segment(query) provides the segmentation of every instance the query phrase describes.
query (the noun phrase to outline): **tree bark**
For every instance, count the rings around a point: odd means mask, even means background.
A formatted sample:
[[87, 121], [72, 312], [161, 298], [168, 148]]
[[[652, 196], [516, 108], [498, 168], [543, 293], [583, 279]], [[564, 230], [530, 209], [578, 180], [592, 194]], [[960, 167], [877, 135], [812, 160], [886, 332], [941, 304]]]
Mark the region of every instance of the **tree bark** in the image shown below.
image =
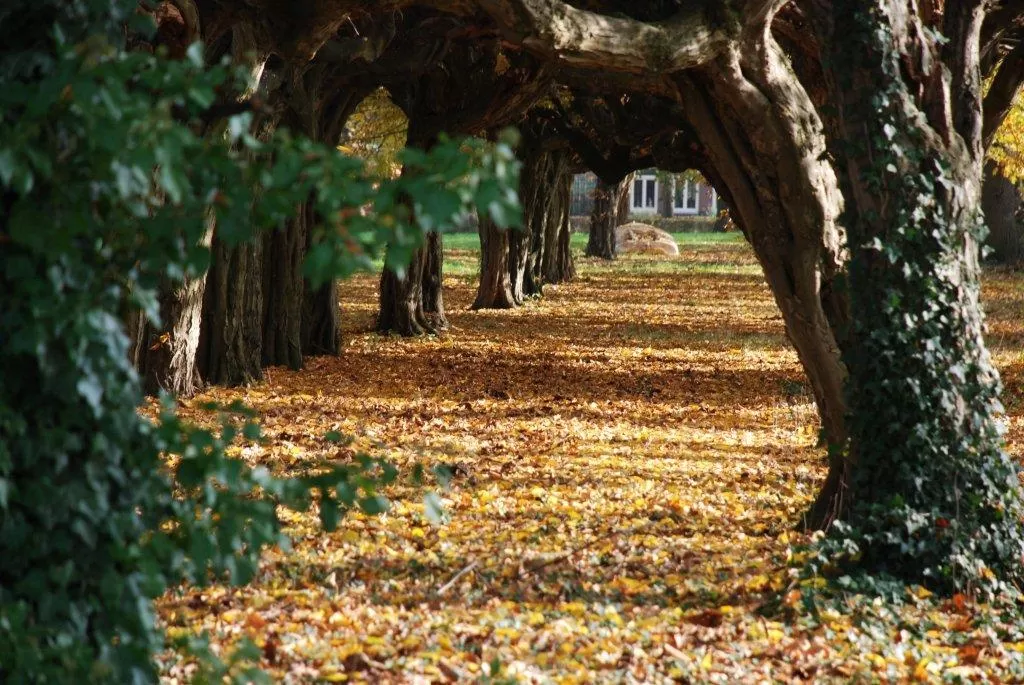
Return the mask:
[[380, 307], [378, 315], [377, 330], [381, 333], [392, 333], [407, 337], [413, 337], [434, 332], [424, 310], [422, 292], [427, 255], [425, 245], [415, 251], [405, 272], [401, 275], [386, 266], [382, 273], [380, 283]]
[[175, 284], [166, 281], [160, 285], [158, 296], [160, 315], [163, 325], [159, 328], [152, 325], [141, 312], [132, 312], [127, 327], [132, 340], [131, 359], [143, 382], [143, 390], [151, 396], [165, 390], [176, 397], [189, 397], [201, 389], [202, 381], [197, 364], [202, 308], [206, 283], [206, 274], [196, 277], [186, 278], [183, 282]]
[[509, 234], [510, 247], [509, 272], [513, 299], [517, 305], [521, 304], [529, 297], [541, 294], [541, 287], [535, 276], [535, 245], [543, 243], [542, 229], [545, 215], [544, 190], [551, 160], [550, 153], [545, 152], [538, 141], [524, 135], [519, 154], [523, 165], [521, 170], [519, 194], [523, 207], [523, 230]]
[[617, 255], [615, 235], [621, 198], [621, 183], [613, 185], [599, 179], [594, 189], [594, 202], [591, 216], [588, 241], [585, 251], [585, 256], [611, 260], [615, 259]]
[[475, 310], [482, 309], [510, 309], [517, 305], [512, 293], [511, 276], [509, 266], [511, 229], [501, 229], [488, 217], [482, 214], [478, 218], [481, 244], [480, 261], [480, 280], [476, 298], [471, 308]]
[[338, 286], [336, 281], [332, 280], [316, 289], [306, 286], [305, 290], [301, 328], [302, 353], [307, 356], [329, 355], [334, 356], [341, 354], [342, 344], [339, 309]]
[[232, 386], [243, 385], [262, 379], [263, 307], [262, 277], [263, 257], [263, 241], [261, 236], [251, 242], [232, 247], [227, 246], [215, 233], [213, 238], [211, 266], [207, 276], [198, 356], [200, 372], [206, 381], [213, 384]]
[[615, 212], [615, 223], [616, 227], [623, 225], [628, 222], [630, 211], [629, 201], [630, 199], [628, 190], [633, 181], [636, 173], [629, 173], [621, 182], [618, 190], [619, 194], [619, 198]]
[[1021, 220], [1022, 209], [1024, 205], [1019, 188], [1000, 174], [994, 164], [988, 163], [985, 168], [985, 176], [982, 194], [982, 205], [989, 231], [986, 244], [992, 251], [992, 258], [997, 262], [1008, 265], [1016, 265], [1024, 263], [1024, 225]]
[[[383, 270], [380, 283], [379, 310], [377, 325], [378, 332], [395, 334], [410, 337], [436, 333], [448, 327], [443, 304], [443, 244], [439, 233], [431, 231], [424, 237], [424, 244], [415, 250], [404, 274], [400, 276], [386, 266]], [[407, 143], [408, 147], [427, 150], [436, 143], [438, 132], [410, 119]], [[409, 202], [409, 211], [414, 213], [414, 207]]]
[[575, 277], [575, 267], [570, 247], [571, 231], [570, 215], [571, 189], [573, 176], [568, 166], [564, 164], [552, 190], [554, 197], [546, 219], [546, 235], [542, 260], [543, 270], [544, 283], [555, 284], [572, 281]]
[[301, 324], [304, 302], [304, 281], [302, 269], [312, 216], [312, 208], [308, 202], [298, 206], [294, 217], [279, 228], [264, 235], [263, 264], [263, 329], [262, 362], [264, 366], [283, 365], [297, 371], [303, 367]]
[[443, 241], [442, 234], [433, 230], [427, 234], [424, 248], [425, 256], [425, 262], [422, 274], [423, 281], [422, 288], [423, 311], [434, 332], [445, 330], [450, 327], [445, 313], [443, 297]]

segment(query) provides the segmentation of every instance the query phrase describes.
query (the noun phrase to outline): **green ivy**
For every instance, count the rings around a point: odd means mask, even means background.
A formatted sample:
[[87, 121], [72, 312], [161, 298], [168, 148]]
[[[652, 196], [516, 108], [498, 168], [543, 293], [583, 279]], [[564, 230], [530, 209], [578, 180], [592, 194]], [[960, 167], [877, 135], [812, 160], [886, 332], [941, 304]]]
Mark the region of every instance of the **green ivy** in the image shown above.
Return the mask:
[[280, 223], [311, 196], [325, 222], [318, 230], [305, 270], [314, 283], [367, 267], [390, 244], [390, 257], [400, 264], [422, 241], [425, 230], [451, 225], [460, 214], [480, 208], [505, 225], [516, 222], [516, 166], [510, 144], [445, 140], [429, 153], [413, 152], [417, 172], [376, 185], [355, 159], [286, 132], [257, 140], [249, 112], [231, 116], [211, 135], [200, 122], [214, 101], [243, 92], [246, 76], [227, 63], [205, 64], [201, 45], [192, 46], [185, 60], [125, 50], [124, 34], [146, 35], [133, 0], [19, 0], [0, 7], [0, 201], [0, 612], [0, 682], [156, 682], [153, 655], [165, 646], [152, 609], [152, 600], [177, 582], [248, 581], [256, 569], [261, 547], [284, 543], [275, 507], [317, 504], [325, 527], [332, 528], [348, 508], [379, 512], [386, 506], [376, 489], [396, 477], [393, 469], [372, 460], [284, 481], [225, 454], [235, 437], [258, 438], [258, 429], [237, 407], [222, 410], [223, 424], [214, 432], [184, 425], [166, 399], [158, 421], [142, 418], [140, 380], [129, 362], [123, 318], [126, 306], [140, 306], [155, 322], [157, 284], [205, 271], [211, 257], [201, 241], [212, 217], [222, 238], [242, 242]]

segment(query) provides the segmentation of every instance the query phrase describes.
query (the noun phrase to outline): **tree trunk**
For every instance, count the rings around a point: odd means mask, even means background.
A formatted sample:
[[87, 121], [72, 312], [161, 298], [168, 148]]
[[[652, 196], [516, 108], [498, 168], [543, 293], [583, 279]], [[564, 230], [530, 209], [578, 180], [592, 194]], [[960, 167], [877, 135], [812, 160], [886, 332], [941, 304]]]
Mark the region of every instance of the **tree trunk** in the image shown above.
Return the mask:
[[552, 156], [541, 149], [539, 142], [525, 137], [520, 147], [520, 157], [522, 164], [519, 193], [523, 209], [523, 230], [509, 233], [509, 261], [510, 283], [514, 302], [518, 305], [523, 303], [527, 297], [541, 294], [541, 288], [535, 277], [535, 247], [539, 242], [542, 246], [545, 208], [544, 201], [544, 189]]
[[[758, 40], [743, 49], [738, 46], [717, 62], [680, 79], [686, 116], [706, 148], [713, 171], [737, 222], [754, 249], [785, 323], [787, 336], [795, 347], [810, 384], [826, 440], [837, 447], [846, 440], [844, 386], [846, 375], [837, 338], [847, 317], [846, 291], [836, 283], [843, 269], [843, 235], [836, 222], [843, 203], [835, 174], [828, 161], [823, 126], [807, 93], [801, 88], [780, 46], [767, 33], [767, 40]], [[843, 467], [838, 451], [832, 451], [831, 468]], [[756, 99], [749, 95], [754, 89], [762, 95]]]
[[376, 330], [381, 333], [391, 333], [408, 337], [419, 336], [433, 331], [424, 311], [422, 294], [423, 276], [427, 256], [425, 246], [415, 251], [404, 274], [400, 276], [390, 268], [385, 267], [381, 275], [380, 288], [380, 306]]
[[478, 218], [481, 244], [480, 261], [480, 281], [476, 298], [471, 308], [475, 310], [482, 309], [510, 309], [517, 305], [512, 293], [511, 276], [509, 267], [510, 249], [510, 234], [513, 229], [501, 229], [488, 217], [482, 214]]
[[563, 168], [552, 189], [553, 199], [546, 220], [544, 251], [542, 261], [544, 282], [552, 284], [568, 282], [575, 278], [575, 268], [570, 246], [571, 233], [570, 214], [571, 190], [573, 177], [567, 165]]
[[263, 241], [261, 236], [251, 242], [232, 247], [225, 245], [215, 233], [213, 238], [211, 266], [207, 276], [199, 348], [198, 364], [203, 378], [213, 384], [233, 386], [246, 384], [262, 379], [263, 295], [262, 291]]
[[620, 183], [618, 189], [618, 195], [619, 199], [616, 208], [615, 227], [623, 225], [628, 222], [630, 210], [630, 200], [629, 189], [635, 177], [635, 173], [629, 173]]
[[[338, 283], [334, 278], [316, 288], [312, 288], [308, 281], [304, 281], [303, 292], [303, 305], [301, 321], [301, 333], [302, 355], [307, 356], [329, 355], [334, 356], [341, 354], [342, 344], [338, 291]], [[313, 239], [313, 232], [308, 230], [306, 249], [307, 255]]]
[[341, 354], [342, 344], [339, 310], [338, 285], [334, 279], [314, 290], [306, 284], [304, 298], [301, 331], [302, 353], [307, 356], [330, 355], [335, 356]]
[[202, 381], [197, 365], [203, 299], [207, 274], [187, 279], [175, 285], [167, 281], [161, 284], [158, 295], [162, 328], [155, 328], [139, 310], [130, 315], [127, 327], [132, 341], [131, 358], [142, 379], [144, 391], [152, 396], [164, 390], [177, 397], [189, 397], [200, 390]]
[[586, 256], [610, 260], [615, 259], [617, 255], [615, 233], [621, 196], [619, 192], [621, 184], [611, 185], [599, 179], [594, 190], [594, 201], [591, 217], [588, 241], [585, 251]]
[[295, 216], [281, 227], [264, 235], [263, 266], [263, 331], [262, 362], [264, 366], [283, 365], [298, 371], [303, 366], [301, 324], [304, 302], [304, 281], [302, 269], [312, 216], [312, 208], [309, 203], [303, 203], [297, 208]]
[[994, 164], [988, 163], [985, 168], [985, 178], [982, 193], [982, 205], [989, 230], [989, 234], [985, 242], [992, 251], [992, 258], [1001, 264], [1014, 265], [1024, 263], [1024, 225], [1021, 221], [1022, 200], [1020, 189], [1000, 174]]
[[443, 240], [440, 232], [432, 231], [426, 235], [425, 256], [425, 262], [422, 275], [423, 281], [422, 289], [423, 311], [433, 331], [436, 332], [448, 329], [449, 325], [445, 312], [443, 298]]
[[859, 547], [861, 565], [956, 590], [984, 585], [993, 573], [1019, 579], [1024, 545], [1020, 522], [1024, 508], [1017, 467], [1004, 452], [997, 422], [999, 381], [984, 344], [979, 292], [978, 237], [981, 231], [982, 144], [977, 38], [983, 14], [964, 3], [946, 5], [942, 43], [931, 35], [924, 19], [901, 2], [837, 0], [834, 11], [816, 16], [818, 29], [831, 47], [831, 94], [840, 114], [842, 145], [837, 145], [851, 246], [850, 285], [853, 326], [848, 345], [850, 455], [845, 483], [840, 485], [832, 510], [851, 524], [847, 532]]

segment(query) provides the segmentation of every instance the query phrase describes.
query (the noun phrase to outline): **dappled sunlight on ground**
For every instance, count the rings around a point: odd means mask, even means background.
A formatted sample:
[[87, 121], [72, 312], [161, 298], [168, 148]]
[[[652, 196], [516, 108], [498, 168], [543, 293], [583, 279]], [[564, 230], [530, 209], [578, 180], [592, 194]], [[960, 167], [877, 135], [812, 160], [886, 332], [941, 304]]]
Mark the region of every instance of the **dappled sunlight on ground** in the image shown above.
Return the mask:
[[[320, 532], [314, 515], [286, 513], [295, 549], [267, 553], [256, 585], [241, 589], [184, 590], [167, 595], [159, 609], [172, 634], [207, 628], [222, 646], [248, 634], [263, 648], [263, 668], [285, 681], [425, 682], [466, 680], [483, 675], [497, 659], [504, 674], [535, 682], [836, 680], [931, 674], [955, 664], [957, 651], [907, 643], [902, 664], [873, 654], [872, 638], [835, 618], [816, 627], [778, 622], [754, 613], [769, 592], [787, 588], [791, 532], [825, 472], [814, 407], [772, 299], [745, 244], [683, 244], [681, 257], [652, 263], [649, 257], [626, 257], [611, 265], [579, 259], [580, 278], [515, 311], [469, 312], [476, 280], [471, 272], [445, 278], [451, 331], [439, 337], [414, 340], [380, 337], [372, 332], [377, 279], [364, 276], [342, 285], [346, 337], [343, 357], [312, 359], [302, 373], [272, 368], [265, 383], [237, 391], [215, 390], [196, 400], [241, 398], [259, 412], [268, 444], [245, 446], [244, 458], [286, 473], [364, 453], [387, 458], [408, 471], [414, 463], [457, 465], [451, 488], [439, 492], [451, 521], [438, 527], [423, 517], [422, 492], [406, 484], [389, 489], [393, 509], [378, 519], [353, 513], [334, 534]], [[1010, 388], [1013, 449], [1021, 446], [1021, 278], [997, 273], [990, 286], [993, 346]], [[353, 438], [340, 448], [322, 439], [332, 429]], [[168, 667], [167, 679], [187, 672], [181, 663]]]

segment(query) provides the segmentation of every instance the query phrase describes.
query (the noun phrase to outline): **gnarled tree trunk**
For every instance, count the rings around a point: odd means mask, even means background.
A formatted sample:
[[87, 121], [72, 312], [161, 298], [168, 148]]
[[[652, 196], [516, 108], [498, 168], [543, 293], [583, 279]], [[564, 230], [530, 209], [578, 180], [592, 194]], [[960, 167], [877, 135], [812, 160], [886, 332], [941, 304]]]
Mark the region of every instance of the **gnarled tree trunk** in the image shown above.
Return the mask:
[[546, 217], [544, 249], [541, 262], [544, 283], [555, 284], [571, 281], [575, 276], [575, 267], [570, 246], [571, 233], [570, 214], [571, 192], [573, 176], [568, 166], [564, 164], [550, 191], [554, 195]]
[[[510, 281], [513, 299], [517, 305], [522, 304], [526, 298], [541, 294], [540, 284], [535, 280], [534, 267], [534, 244], [538, 239], [535, 235], [539, 227], [543, 227], [544, 207], [544, 189], [550, 163], [550, 154], [543, 151], [538, 141], [525, 137], [519, 149], [519, 154], [523, 165], [520, 174], [519, 196], [523, 207], [523, 230], [514, 232], [509, 235], [510, 248], [509, 267]], [[543, 240], [542, 234], [539, 239]]]
[[[846, 438], [844, 385], [846, 376], [836, 332], [846, 320], [845, 291], [834, 284], [843, 264], [843, 237], [836, 221], [843, 205], [836, 177], [828, 161], [823, 126], [807, 93], [800, 86], [782, 50], [768, 32], [755, 32], [751, 44], [734, 46], [713, 63], [679, 79], [686, 95], [683, 109], [705, 147], [736, 220], [753, 247], [785, 322], [786, 330], [807, 375], [820, 416], [825, 437], [832, 445], [842, 445]], [[843, 461], [837, 455], [830, 466], [840, 471]]]

